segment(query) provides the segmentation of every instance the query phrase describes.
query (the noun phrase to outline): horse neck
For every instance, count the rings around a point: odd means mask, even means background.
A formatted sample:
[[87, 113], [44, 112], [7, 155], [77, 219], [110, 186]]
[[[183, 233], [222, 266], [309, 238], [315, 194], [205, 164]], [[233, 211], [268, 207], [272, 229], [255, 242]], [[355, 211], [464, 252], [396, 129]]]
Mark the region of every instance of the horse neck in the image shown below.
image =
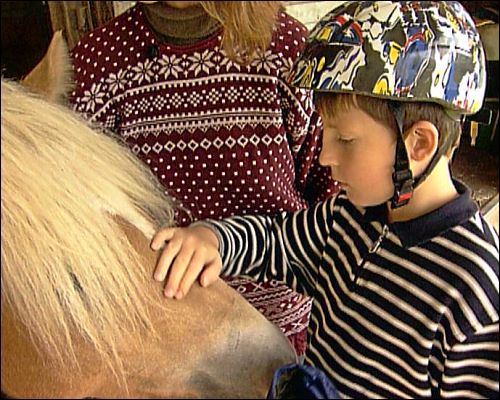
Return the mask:
[[[243, 397], [256, 398], [265, 397], [274, 369], [286, 363], [295, 361], [295, 351], [282, 333], [236, 292], [219, 279], [208, 288], [202, 288], [196, 282], [183, 300], [163, 299], [165, 307], [152, 306], [150, 311], [155, 330], [161, 334], [158, 341], [149, 340], [145, 342], [141, 351], [129, 355], [127, 362], [130, 371], [135, 371], [128, 376], [130, 390], [134, 397], [151, 398], [167, 397], [178, 398], [233, 398]], [[146, 275], [151, 277], [159, 254], [152, 251], [145, 236], [129, 223], [120, 220], [122, 229], [130, 243], [143, 259], [141, 265]], [[164, 284], [150, 279], [149, 290], [161, 292]], [[112, 397], [115, 393], [101, 392], [100, 397]]]
[[[80, 398], [85, 397], [110, 398], [187, 398], [203, 397], [218, 398], [251, 397], [255, 398], [265, 396], [274, 368], [295, 360], [293, 351], [287, 340], [279, 331], [233, 290], [219, 280], [207, 289], [195, 284], [183, 301], [164, 299], [165, 307], [151, 305], [150, 312], [154, 328], [159, 334], [159, 338], [143, 340], [141, 351], [122, 349], [124, 367], [126, 371], [127, 391], [115, 378], [111, 370], [98, 359], [94, 350], [80, 337], [75, 346], [81, 369], [78, 371], [68, 371], [60, 367], [48, 365], [36, 351], [32, 343], [9, 310], [2, 305], [2, 389], [8, 396], [24, 398]], [[130, 224], [117, 218], [130, 243], [142, 258], [141, 267], [151, 276], [158, 254], [150, 250], [147, 238]], [[151, 279], [148, 289], [160, 292], [163, 285]]]
[[[1, 362], [1, 371], [2, 391], [12, 398], [79, 398], [91, 396], [102, 397], [102, 393], [107, 393], [107, 397], [127, 397], [127, 393], [117, 380], [112, 370], [106, 365], [102, 361], [90, 344], [77, 334], [73, 335], [75, 354], [78, 361], [78, 368], [69, 370], [69, 367], [47, 361], [46, 357], [38, 351], [25, 328], [15, 316], [6, 302], [2, 301], [1, 310], [1, 339], [2, 343]], [[140, 231], [122, 218], [114, 217], [115, 221], [143, 260], [141, 267], [153, 266], [152, 251], [148, 251], [147, 240]], [[132, 364], [139, 361], [136, 355], [125, 350], [124, 362]], [[158, 350], [160, 343], [146, 345], [145, 351], [150, 352]], [[162, 319], [157, 315], [152, 322], [160, 328]], [[124, 367], [129, 370], [128, 365]]]

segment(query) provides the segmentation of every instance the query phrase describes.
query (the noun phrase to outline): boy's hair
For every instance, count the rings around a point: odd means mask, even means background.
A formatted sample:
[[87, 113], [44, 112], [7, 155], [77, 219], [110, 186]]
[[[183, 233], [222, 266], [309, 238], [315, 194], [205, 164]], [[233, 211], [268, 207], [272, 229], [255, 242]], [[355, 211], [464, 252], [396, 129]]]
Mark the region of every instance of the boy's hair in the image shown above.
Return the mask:
[[[373, 97], [346, 93], [315, 92], [315, 104], [320, 114], [325, 117], [333, 117], [354, 108], [358, 108], [368, 114], [369, 116], [388, 127], [396, 133], [397, 129], [395, 118], [393, 113], [389, 107], [387, 100]], [[433, 124], [439, 132], [439, 146], [442, 146], [443, 142], [446, 137], [451, 136], [450, 145], [444, 150], [444, 154], [451, 158], [453, 150], [458, 146], [461, 133], [461, 123], [453, 119], [448, 115], [443, 106], [435, 103], [428, 102], [400, 102], [402, 112], [404, 117], [403, 132], [405, 132], [415, 123], [419, 121], [427, 121]]]

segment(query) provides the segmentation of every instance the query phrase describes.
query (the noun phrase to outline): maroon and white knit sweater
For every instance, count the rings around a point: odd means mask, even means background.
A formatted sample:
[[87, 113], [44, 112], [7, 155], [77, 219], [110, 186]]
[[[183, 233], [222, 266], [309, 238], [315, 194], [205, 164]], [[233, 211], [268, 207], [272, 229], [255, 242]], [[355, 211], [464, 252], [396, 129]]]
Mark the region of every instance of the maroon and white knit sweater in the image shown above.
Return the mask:
[[[225, 217], [237, 214], [270, 214], [284, 210], [297, 210], [328, 196], [336, 190], [327, 169], [318, 166], [321, 127], [313, 107], [310, 92], [290, 87], [285, 82], [286, 76], [304, 43], [307, 32], [304, 26], [281, 11], [272, 43], [263, 57], [244, 68], [228, 59], [221, 47], [221, 30], [217, 31], [207, 38], [194, 44], [182, 46], [162, 43], [156, 38], [145, 17], [140, 4], [83, 38], [72, 51], [76, 84], [72, 99], [75, 110], [121, 135], [136, 154], [148, 164], [170, 194], [191, 211], [194, 219]], [[184, 214], [178, 220], [182, 226], [189, 222]]]
[[[188, 46], [163, 43], [155, 35], [140, 4], [82, 38], [72, 52], [76, 84], [72, 99], [75, 109], [91, 120], [121, 135], [133, 150], [154, 172], [170, 194], [191, 210], [193, 219], [228, 217], [237, 214], [272, 214], [284, 210], [293, 211], [327, 197], [337, 189], [328, 170], [319, 166], [318, 159], [322, 127], [317, 113], [313, 112], [310, 92], [290, 87], [285, 83], [286, 76], [304, 43], [307, 32], [303, 25], [284, 13], [280, 13], [271, 45], [262, 58], [245, 67], [232, 62], [221, 49], [221, 30], [216, 31], [206, 38]], [[227, 283], [239, 292], [271, 321], [279, 326], [292, 343], [300, 356], [304, 353], [307, 327], [311, 308], [311, 300], [276, 282], [257, 283], [243, 279], [227, 279]], [[186, 215], [180, 214], [179, 225], [190, 223]]]

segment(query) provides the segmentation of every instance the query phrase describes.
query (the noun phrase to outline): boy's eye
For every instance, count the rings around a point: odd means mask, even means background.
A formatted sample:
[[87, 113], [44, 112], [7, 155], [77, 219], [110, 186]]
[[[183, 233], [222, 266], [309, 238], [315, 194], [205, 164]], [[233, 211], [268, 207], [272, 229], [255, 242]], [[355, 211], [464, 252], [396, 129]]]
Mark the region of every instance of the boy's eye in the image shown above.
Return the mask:
[[349, 144], [353, 143], [355, 139], [349, 138], [351, 139], [347, 138], [340, 137], [339, 136], [337, 140], [341, 143], [345, 144]]

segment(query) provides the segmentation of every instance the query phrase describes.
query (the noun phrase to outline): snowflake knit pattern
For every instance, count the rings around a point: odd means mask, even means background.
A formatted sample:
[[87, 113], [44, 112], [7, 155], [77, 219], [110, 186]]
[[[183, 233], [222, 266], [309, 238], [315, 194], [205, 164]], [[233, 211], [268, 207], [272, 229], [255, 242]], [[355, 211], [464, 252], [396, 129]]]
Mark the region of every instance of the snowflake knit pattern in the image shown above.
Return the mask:
[[[284, 80], [305, 41], [306, 33], [303, 26], [285, 13], [280, 13], [274, 38], [269, 49], [247, 68], [231, 61], [220, 48], [221, 32], [216, 32], [208, 38], [190, 46], [177, 46], [158, 42], [146, 21], [140, 7], [137, 6], [82, 39], [73, 51], [76, 86], [73, 96], [74, 108], [88, 118], [120, 134], [134, 151], [154, 172], [170, 194], [192, 212], [194, 219], [221, 217], [243, 214], [270, 214], [280, 211], [294, 211], [331, 194], [335, 189], [327, 170], [318, 166], [320, 126], [315, 118], [311, 126], [312, 100], [310, 92], [289, 87]], [[178, 220], [182, 226], [190, 222], [185, 215]]]

